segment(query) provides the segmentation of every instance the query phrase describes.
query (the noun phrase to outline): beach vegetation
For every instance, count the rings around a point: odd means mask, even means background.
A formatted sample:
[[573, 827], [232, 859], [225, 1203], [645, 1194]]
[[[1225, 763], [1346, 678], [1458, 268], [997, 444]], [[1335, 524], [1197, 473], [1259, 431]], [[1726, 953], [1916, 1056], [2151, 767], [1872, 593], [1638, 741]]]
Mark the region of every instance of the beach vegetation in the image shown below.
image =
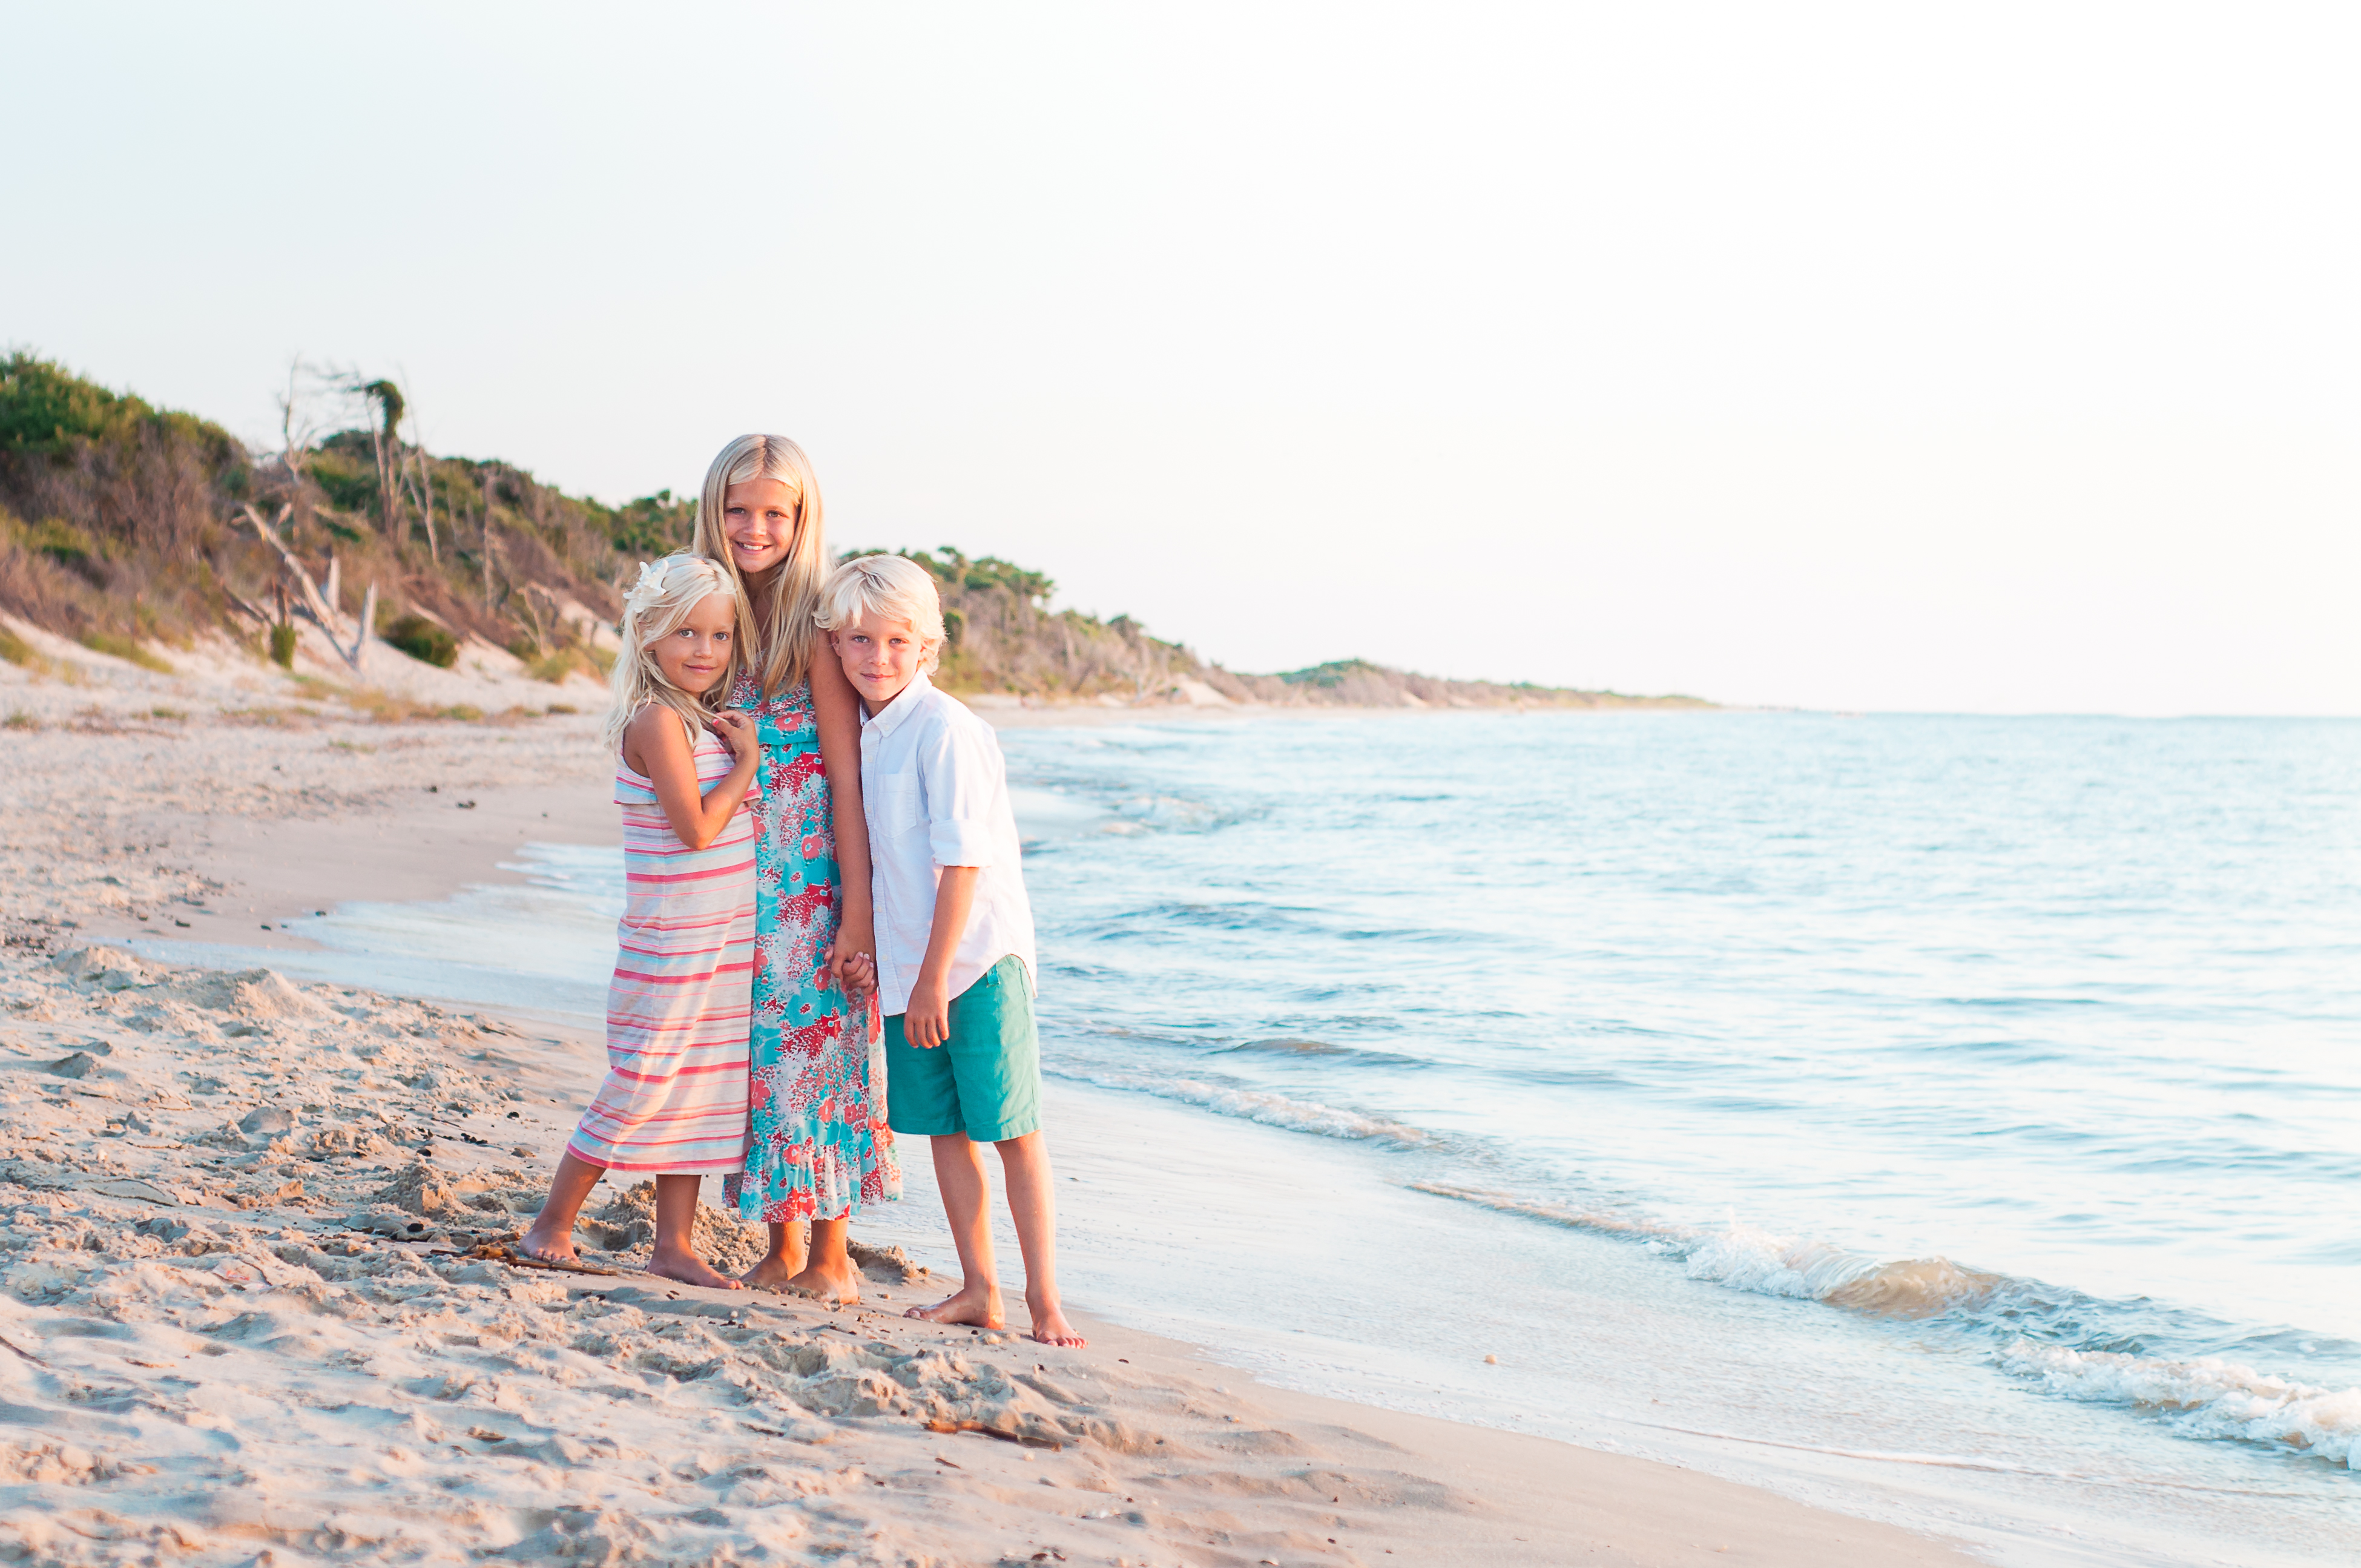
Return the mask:
[[447, 629], [414, 613], [398, 618], [381, 635], [385, 642], [412, 657], [440, 668], [448, 669], [456, 665], [459, 651], [458, 641]]
[[[274, 593], [288, 568], [267, 529], [324, 594], [341, 642], [374, 586], [387, 642], [446, 668], [470, 637], [509, 650], [542, 680], [606, 676], [624, 587], [641, 562], [688, 546], [697, 500], [668, 488], [618, 504], [567, 493], [511, 462], [430, 454], [418, 443], [415, 397], [390, 378], [350, 369], [291, 367], [276, 447], [251, 450], [215, 423], [108, 388], [26, 350], [0, 357], [0, 609], [75, 642], [168, 669], [148, 645], [189, 646], [199, 632], [226, 632], [234, 642], [291, 669], [292, 647], [275, 628]], [[1049, 575], [994, 555], [972, 556], [950, 545], [899, 551], [929, 572], [942, 595], [947, 638], [937, 679], [950, 691], [1061, 700], [1216, 700], [1389, 706], [1703, 706], [1686, 698], [1631, 699], [1606, 693], [1438, 680], [1351, 659], [1271, 676], [1235, 674], [1149, 631], [1133, 617], [1051, 609], [1057, 587]], [[60, 662], [58, 679], [76, 679], [71, 661]]]
[[154, 673], [169, 674], [176, 673], [172, 666], [133, 638], [98, 630], [93, 630], [83, 633], [80, 640], [82, 645], [99, 652], [120, 659]]
[[0, 721], [0, 727], [11, 730], [35, 730], [41, 728], [39, 721], [35, 716], [21, 708], [11, 709], [5, 721]]
[[[172, 645], [216, 630], [268, 658], [273, 588], [281, 580], [282, 560], [244, 513], [249, 502], [318, 585], [336, 580], [335, 610], [349, 620], [374, 583], [388, 630], [414, 616], [459, 644], [475, 635], [496, 646], [524, 644], [529, 660], [597, 672], [594, 629], [620, 616], [619, 587], [641, 561], [687, 545], [696, 501], [665, 490], [619, 505], [566, 493], [511, 463], [431, 455], [414, 444], [414, 400], [392, 379], [299, 367], [290, 381], [280, 449], [252, 451], [216, 424], [108, 387], [22, 350], [0, 359], [0, 608], [78, 643], [93, 635]], [[406, 639], [439, 663], [441, 638], [424, 630]]]
[[291, 622], [278, 622], [269, 628], [269, 658], [283, 668], [291, 670], [298, 640], [297, 629]]
[[22, 667], [35, 665], [39, 657], [28, 643], [10, 629], [0, 625], [0, 660]]

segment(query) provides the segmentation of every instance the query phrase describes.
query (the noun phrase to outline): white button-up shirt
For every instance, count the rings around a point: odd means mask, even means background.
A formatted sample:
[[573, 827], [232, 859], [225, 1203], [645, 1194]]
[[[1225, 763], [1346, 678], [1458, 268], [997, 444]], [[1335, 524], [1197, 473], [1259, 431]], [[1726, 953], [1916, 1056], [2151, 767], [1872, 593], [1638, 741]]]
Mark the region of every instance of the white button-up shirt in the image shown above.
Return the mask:
[[872, 856], [879, 987], [887, 1015], [906, 1013], [928, 946], [940, 870], [945, 866], [982, 867], [970, 917], [949, 970], [948, 992], [955, 998], [1012, 953], [1022, 959], [1030, 983], [1036, 965], [1034, 927], [1021, 873], [1020, 843], [1006, 785], [1005, 759], [992, 729], [961, 703], [936, 689], [922, 670], [894, 701], [862, 723], [862, 787]]

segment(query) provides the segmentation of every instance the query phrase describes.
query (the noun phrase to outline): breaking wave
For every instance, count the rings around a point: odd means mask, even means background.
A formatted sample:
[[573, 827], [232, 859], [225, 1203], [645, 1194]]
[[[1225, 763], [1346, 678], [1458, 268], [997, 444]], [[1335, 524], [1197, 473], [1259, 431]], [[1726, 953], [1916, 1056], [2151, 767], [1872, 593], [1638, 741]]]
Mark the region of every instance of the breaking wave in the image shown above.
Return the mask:
[[1999, 1365], [2055, 1395], [2080, 1401], [2124, 1406], [2162, 1420], [2181, 1434], [2197, 1439], [2233, 1440], [2285, 1447], [2352, 1468], [2361, 1443], [2361, 1388], [2331, 1390], [2288, 1381], [2218, 1357], [2175, 1360], [2100, 1351], [2083, 1351], [2022, 1339], [1999, 1353]]
[[[1684, 1226], [1619, 1210], [1530, 1201], [1507, 1194], [1430, 1182], [1411, 1182], [1412, 1190], [1566, 1227], [1635, 1239], [1681, 1264], [1689, 1277], [1757, 1294], [1808, 1300], [1877, 1318], [1916, 1321], [1955, 1315], [1963, 1327], [1994, 1330], [2071, 1310], [2086, 1320], [2103, 1317], [2104, 1303], [2034, 1280], [1976, 1269], [1940, 1256], [1883, 1260], [1820, 1241], [1796, 1240], [1734, 1223], [1717, 1227]], [[2218, 1357], [2175, 1359], [2059, 1344], [2016, 1333], [1991, 1355], [1997, 1368], [2056, 1397], [2108, 1405], [2163, 1420], [2179, 1435], [2193, 1439], [2246, 1442], [2296, 1451], [2352, 1469], [2361, 1448], [2361, 1387], [2333, 1390], [2290, 1381]]]

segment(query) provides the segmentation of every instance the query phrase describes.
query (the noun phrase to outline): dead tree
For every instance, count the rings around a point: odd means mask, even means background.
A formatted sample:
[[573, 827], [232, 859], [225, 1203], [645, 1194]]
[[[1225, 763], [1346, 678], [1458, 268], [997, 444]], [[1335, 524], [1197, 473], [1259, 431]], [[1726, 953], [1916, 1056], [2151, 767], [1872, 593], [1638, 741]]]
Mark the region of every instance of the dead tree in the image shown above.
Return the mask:
[[400, 501], [396, 469], [399, 451], [399, 427], [405, 410], [405, 400], [399, 387], [390, 379], [379, 378], [357, 388], [365, 403], [374, 405], [379, 417], [370, 429], [379, 488], [381, 526], [389, 538], [400, 540], [398, 515]]
[[493, 609], [493, 552], [495, 543], [492, 519], [495, 488], [495, 476], [488, 464], [483, 470], [483, 492], [481, 531], [484, 612], [489, 619]]
[[[348, 641], [340, 628], [341, 615], [332, 606], [338, 590], [337, 566], [333, 554], [330, 559], [327, 591], [324, 595], [271, 525], [247, 502], [240, 508], [260, 538], [280, 554], [285, 571], [301, 591], [302, 602], [293, 609], [323, 631], [339, 656], [358, 675], [363, 653], [372, 631], [378, 591], [373, 582], [367, 590], [359, 620]], [[278, 521], [283, 522], [291, 511], [291, 506], [281, 506]]]

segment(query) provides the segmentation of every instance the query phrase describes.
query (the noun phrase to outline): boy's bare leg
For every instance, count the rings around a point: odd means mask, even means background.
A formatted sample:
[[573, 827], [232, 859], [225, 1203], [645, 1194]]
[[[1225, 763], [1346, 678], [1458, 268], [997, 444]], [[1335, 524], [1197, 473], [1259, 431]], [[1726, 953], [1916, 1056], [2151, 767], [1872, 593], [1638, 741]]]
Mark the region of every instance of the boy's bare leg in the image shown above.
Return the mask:
[[910, 1309], [905, 1315], [939, 1322], [998, 1329], [1005, 1324], [1004, 1305], [996, 1279], [996, 1266], [989, 1227], [987, 1181], [979, 1149], [964, 1135], [937, 1135], [931, 1139], [934, 1166], [962, 1271], [962, 1283], [958, 1292], [928, 1307]]
[[859, 1274], [850, 1259], [848, 1250], [849, 1215], [830, 1220], [814, 1219], [810, 1223], [810, 1239], [806, 1266], [786, 1281], [786, 1289], [840, 1305], [859, 1302]]
[[768, 1224], [769, 1249], [764, 1256], [741, 1278], [750, 1288], [782, 1290], [793, 1277], [804, 1271], [809, 1255], [808, 1229], [802, 1222]]
[[517, 1249], [526, 1255], [544, 1262], [568, 1264], [580, 1262], [573, 1239], [573, 1231], [582, 1205], [604, 1172], [601, 1168], [587, 1163], [569, 1151], [562, 1157], [552, 1179], [551, 1190], [537, 1218], [519, 1241]]
[[1039, 1343], [1077, 1348], [1087, 1343], [1064, 1317], [1055, 1275], [1055, 1210], [1053, 1175], [1043, 1133], [1038, 1130], [996, 1145], [1003, 1159], [1006, 1193], [1026, 1269], [1026, 1298], [1031, 1321], [1031, 1337]]
[[719, 1273], [698, 1257], [693, 1248], [693, 1228], [702, 1178], [693, 1174], [659, 1175], [654, 1179], [656, 1234], [647, 1273], [702, 1287], [727, 1289], [743, 1288], [740, 1281]]

